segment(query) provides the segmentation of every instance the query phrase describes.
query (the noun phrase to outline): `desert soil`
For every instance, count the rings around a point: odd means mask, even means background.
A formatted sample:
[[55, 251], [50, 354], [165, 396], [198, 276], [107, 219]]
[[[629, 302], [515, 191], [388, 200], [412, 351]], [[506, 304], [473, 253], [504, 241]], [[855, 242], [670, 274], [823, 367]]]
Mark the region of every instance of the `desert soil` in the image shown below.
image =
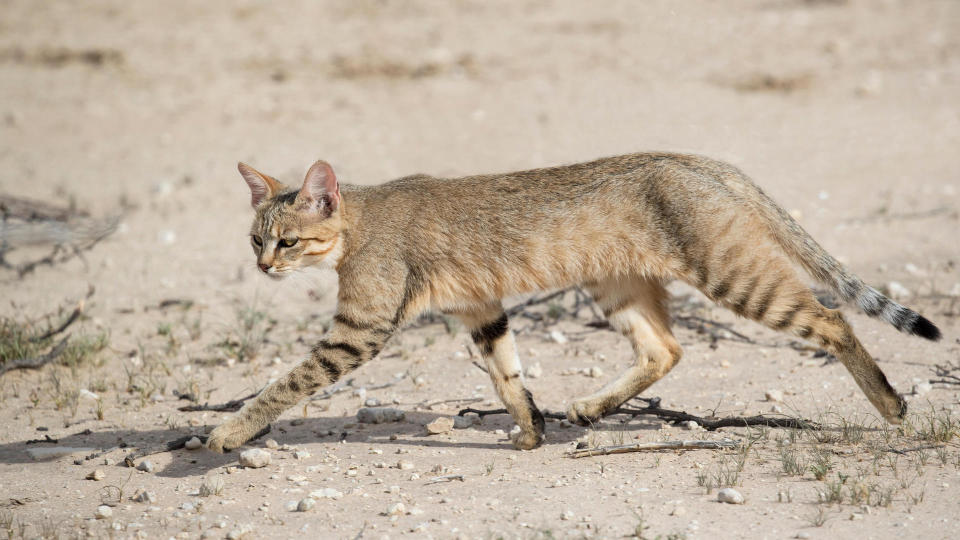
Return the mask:
[[[99, 219], [121, 216], [118, 231], [81, 257], [25, 274], [0, 268], [0, 315], [24, 322], [69, 309], [95, 289], [71, 335], [107, 333], [110, 346], [77, 366], [10, 372], [0, 377], [0, 527], [12, 537], [211, 538], [547, 538], [551, 537], [956, 538], [960, 514], [959, 386], [928, 384], [933, 366], [958, 359], [958, 211], [960, 207], [960, 3], [943, 1], [522, 2], [125, 2], [111, 0], [77, 3], [7, 0], [0, 22], [0, 192], [82, 209]], [[492, 415], [470, 428], [429, 436], [423, 425], [465, 407], [499, 407], [487, 375], [473, 365], [467, 332], [428, 321], [397, 334], [379, 358], [351, 374], [348, 390], [289, 410], [253, 448], [275, 441], [270, 466], [238, 468], [238, 455], [184, 449], [151, 455], [152, 473], [124, 467], [126, 453], [213, 429], [228, 413], [178, 411], [183, 393], [216, 404], [252, 393], [302, 359], [334, 313], [335, 275], [311, 274], [277, 283], [258, 275], [248, 246], [249, 194], [234, 165], [240, 159], [293, 184], [318, 157], [332, 162], [344, 183], [375, 184], [416, 172], [450, 176], [531, 168], [643, 150], [691, 151], [727, 160], [749, 173], [828, 249], [868, 282], [887, 288], [940, 325], [945, 338], [937, 344], [906, 336], [848, 306], [844, 312], [916, 415], [904, 429], [884, 428], [842, 366], [718, 308], [677, 284], [677, 312], [727, 324], [754, 344], [721, 329], [715, 336], [679, 327], [685, 359], [649, 392], [667, 407], [702, 415], [784, 414], [825, 421], [834, 429], [815, 435], [772, 429], [686, 430], [652, 417], [611, 417], [590, 429], [548, 422], [547, 442], [534, 451], [519, 452], [509, 444], [510, 417]], [[559, 412], [631, 363], [629, 344], [609, 331], [587, 327], [588, 309], [573, 317], [571, 296], [514, 319], [522, 361], [543, 371], [527, 382], [541, 408]], [[593, 445], [726, 437], [752, 445], [747, 451], [692, 450], [571, 458], [565, 454], [579, 442]], [[369, 398], [406, 412], [401, 423], [359, 424], [355, 413]], [[339, 492], [303, 513], [287, 507], [326, 487]], [[746, 498], [742, 506], [717, 502], [718, 485], [728, 483]], [[27, 450], [65, 447], [84, 449], [59, 457], [33, 457]], [[5, 256], [20, 263], [38, 254], [18, 248]], [[221, 482], [221, 493], [199, 497], [201, 485]], [[818, 481], [813, 470], [819, 460], [831, 469]], [[944, 436], [931, 435], [928, 422], [944, 427]], [[110, 505], [110, 516], [95, 516], [101, 504]], [[153, 501], [130, 499], [145, 489]], [[48, 435], [59, 443], [27, 443]], [[84, 479], [99, 468], [102, 481]]]

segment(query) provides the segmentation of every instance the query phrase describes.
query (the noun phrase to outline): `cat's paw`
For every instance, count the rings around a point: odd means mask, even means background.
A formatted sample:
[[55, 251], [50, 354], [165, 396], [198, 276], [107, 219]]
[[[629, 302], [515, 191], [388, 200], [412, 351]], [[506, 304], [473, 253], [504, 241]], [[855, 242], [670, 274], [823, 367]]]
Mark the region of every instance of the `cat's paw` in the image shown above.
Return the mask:
[[260, 426], [239, 417], [235, 417], [228, 420], [213, 430], [209, 436], [206, 445], [208, 449], [220, 453], [240, 447], [258, 433]]
[[511, 441], [515, 448], [522, 450], [530, 450], [539, 446], [545, 439], [543, 432], [531, 431], [522, 431], [518, 430], [510, 433], [510, 437]]
[[571, 404], [567, 411], [567, 419], [572, 423], [583, 426], [588, 426], [597, 422], [602, 416], [602, 411], [600, 411], [587, 400], [577, 400]]

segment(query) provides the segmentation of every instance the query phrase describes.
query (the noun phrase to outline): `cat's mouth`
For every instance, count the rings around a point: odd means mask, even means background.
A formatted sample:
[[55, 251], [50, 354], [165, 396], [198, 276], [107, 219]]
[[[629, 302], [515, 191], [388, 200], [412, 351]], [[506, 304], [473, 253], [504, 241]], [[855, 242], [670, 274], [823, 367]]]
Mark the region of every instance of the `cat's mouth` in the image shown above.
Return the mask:
[[280, 280], [286, 277], [292, 271], [288, 269], [278, 269], [272, 266], [265, 274], [272, 279], [276, 280]]

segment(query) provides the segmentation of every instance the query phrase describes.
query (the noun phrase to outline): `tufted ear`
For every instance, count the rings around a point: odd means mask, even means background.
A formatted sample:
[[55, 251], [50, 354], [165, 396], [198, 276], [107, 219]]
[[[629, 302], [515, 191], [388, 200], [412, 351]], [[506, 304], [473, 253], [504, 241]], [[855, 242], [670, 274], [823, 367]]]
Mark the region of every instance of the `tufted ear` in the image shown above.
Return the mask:
[[238, 162], [238, 169], [248, 185], [251, 192], [251, 203], [252, 207], [257, 208], [262, 201], [275, 195], [282, 189], [281, 184], [271, 177], [263, 174], [242, 162]]
[[311, 166], [306, 175], [303, 186], [297, 196], [297, 200], [303, 203], [311, 210], [323, 210], [330, 213], [334, 212], [339, 206], [341, 200], [338, 181], [332, 168], [327, 162], [320, 160]]

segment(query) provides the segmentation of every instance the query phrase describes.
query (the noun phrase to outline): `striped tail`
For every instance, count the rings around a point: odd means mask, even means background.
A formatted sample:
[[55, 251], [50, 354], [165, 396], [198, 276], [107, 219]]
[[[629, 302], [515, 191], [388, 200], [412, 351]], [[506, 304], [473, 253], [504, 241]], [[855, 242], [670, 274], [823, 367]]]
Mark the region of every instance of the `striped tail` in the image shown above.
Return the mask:
[[778, 242], [793, 260], [802, 266], [819, 282], [831, 288], [846, 301], [855, 302], [869, 316], [879, 318], [891, 324], [900, 331], [934, 341], [941, 339], [941, 332], [932, 322], [916, 312], [893, 301], [845, 269], [843, 265], [823, 249], [790, 215], [767, 196], [761, 189], [750, 182], [739, 186], [741, 193], [747, 184], [757, 191], [754, 196], [748, 198], [768, 223], [771, 231]]

